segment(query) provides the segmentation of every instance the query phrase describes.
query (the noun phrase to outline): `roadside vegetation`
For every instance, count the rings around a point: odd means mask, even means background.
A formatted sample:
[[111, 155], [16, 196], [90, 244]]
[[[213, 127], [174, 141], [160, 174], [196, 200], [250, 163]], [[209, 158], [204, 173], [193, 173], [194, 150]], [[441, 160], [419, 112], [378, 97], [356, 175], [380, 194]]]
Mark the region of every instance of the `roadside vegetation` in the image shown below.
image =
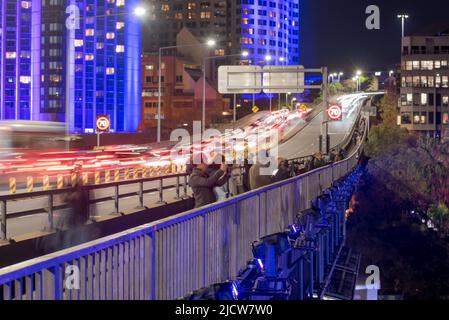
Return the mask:
[[380, 267], [382, 284], [381, 292], [385, 294], [401, 294], [406, 299], [449, 299], [449, 208], [449, 144], [427, 137], [412, 134], [397, 125], [397, 95], [389, 92], [382, 100], [379, 107], [379, 124], [372, 128], [365, 151], [370, 159], [365, 177], [356, 194], [357, 206], [348, 223], [348, 244], [363, 253], [362, 273], [367, 265], [376, 265]]

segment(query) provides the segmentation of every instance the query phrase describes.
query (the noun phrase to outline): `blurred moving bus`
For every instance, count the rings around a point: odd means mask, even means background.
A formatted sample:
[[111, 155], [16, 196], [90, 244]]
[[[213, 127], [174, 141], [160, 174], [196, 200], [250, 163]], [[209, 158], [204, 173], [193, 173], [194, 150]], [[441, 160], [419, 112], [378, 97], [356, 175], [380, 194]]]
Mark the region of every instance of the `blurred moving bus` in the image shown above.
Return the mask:
[[69, 141], [77, 140], [81, 139], [77, 136], [73, 135], [66, 137], [65, 132], [65, 124], [57, 122], [32, 121], [20, 120], [6, 120], [4, 121], [0, 121], [0, 149], [7, 151], [13, 149], [37, 149], [44, 150], [55, 149], [55, 150], [64, 148]]

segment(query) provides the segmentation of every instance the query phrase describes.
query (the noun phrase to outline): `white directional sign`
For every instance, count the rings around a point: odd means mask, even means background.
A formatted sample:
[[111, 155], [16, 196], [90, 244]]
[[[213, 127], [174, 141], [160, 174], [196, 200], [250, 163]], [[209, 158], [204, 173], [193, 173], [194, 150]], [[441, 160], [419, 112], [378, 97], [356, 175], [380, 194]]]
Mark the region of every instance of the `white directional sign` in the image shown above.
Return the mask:
[[261, 67], [257, 66], [220, 66], [218, 70], [218, 89], [219, 93], [224, 94], [241, 94], [246, 93], [253, 94], [251, 93], [257, 94], [262, 91], [262, 71]]
[[263, 91], [266, 93], [300, 93], [304, 92], [304, 66], [266, 66], [263, 70]]

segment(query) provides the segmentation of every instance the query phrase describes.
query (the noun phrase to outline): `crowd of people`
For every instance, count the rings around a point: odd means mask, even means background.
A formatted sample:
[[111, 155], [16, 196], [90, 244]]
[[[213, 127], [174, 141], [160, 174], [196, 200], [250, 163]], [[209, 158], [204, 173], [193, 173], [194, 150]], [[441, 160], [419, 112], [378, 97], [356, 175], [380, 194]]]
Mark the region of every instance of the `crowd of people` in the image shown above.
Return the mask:
[[345, 151], [341, 150], [332, 149], [330, 153], [326, 155], [318, 152], [311, 156], [300, 160], [289, 161], [283, 158], [278, 158], [277, 168], [270, 172], [270, 163], [266, 164], [256, 163], [251, 165], [247, 159], [244, 160], [242, 179], [241, 183], [232, 175], [233, 165], [219, 164], [211, 164], [203, 163], [196, 165], [189, 165], [188, 172], [190, 176], [189, 183], [193, 193], [196, 208], [211, 204], [218, 201], [222, 201], [237, 194], [261, 188], [268, 185], [285, 180], [332, 163], [343, 160], [346, 156]]

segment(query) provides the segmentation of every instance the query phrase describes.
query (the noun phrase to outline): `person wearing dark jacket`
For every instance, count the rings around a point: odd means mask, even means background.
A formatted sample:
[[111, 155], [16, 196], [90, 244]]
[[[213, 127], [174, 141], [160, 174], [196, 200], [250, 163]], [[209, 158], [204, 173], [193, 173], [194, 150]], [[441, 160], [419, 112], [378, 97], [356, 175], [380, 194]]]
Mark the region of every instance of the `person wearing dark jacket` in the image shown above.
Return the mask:
[[189, 184], [193, 192], [194, 197], [195, 201], [195, 208], [197, 208], [216, 202], [216, 197], [213, 189], [217, 186], [221, 186], [225, 184], [229, 178], [227, 172], [227, 166], [224, 164], [221, 165], [219, 170], [217, 170], [209, 174], [207, 173], [208, 165], [203, 163], [197, 166], [193, 170], [190, 176]]
[[280, 160], [279, 158], [279, 164], [278, 169], [272, 178], [272, 181], [273, 183], [278, 182], [285, 180], [286, 180], [292, 177], [292, 173], [291, 169], [288, 164], [288, 160], [287, 162], [286, 160], [281, 158]]

